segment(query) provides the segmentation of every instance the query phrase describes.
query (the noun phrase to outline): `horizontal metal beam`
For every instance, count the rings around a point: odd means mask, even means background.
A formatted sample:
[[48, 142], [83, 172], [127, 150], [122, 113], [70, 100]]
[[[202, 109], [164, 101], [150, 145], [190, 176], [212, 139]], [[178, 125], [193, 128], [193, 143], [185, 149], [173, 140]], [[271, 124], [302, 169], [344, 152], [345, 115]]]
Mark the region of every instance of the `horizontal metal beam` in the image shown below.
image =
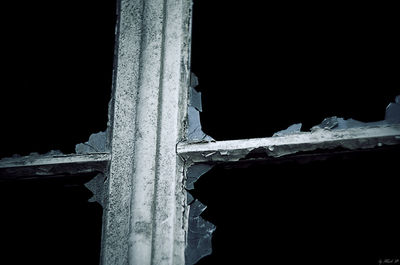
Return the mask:
[[373, 127], [353, 128], [342, 130], [330, 130], [322, 129], [311, 132], [304, 132], [277, 137], [260, 138], [240, 140], [221, 141], [201, 143], [179, 143], [177, 146], [177, 152], [184, 160], [196, 163], [201, 162], [233, 162], [241, 160], [268, 159], [280, 157], [301, 152], [307, 152], [319, 150], [329, 150], [337, 148], [342, 148], [348, 150], [356, 150], [373, 148], [388, 145], [395, 145], [400, 144], [400, 125], [383, 125]]
[[90, 154], [80, 154], [58, 155], [35, 155], [19, 157], [5, 158], [0, 161], [0, 181], [27, 179], [37, 179], [52, 176], [66, 176], [83, 174], [95, 172], [104, 172], [110, 160], [111, 155], [108, 153], [94, 153]]

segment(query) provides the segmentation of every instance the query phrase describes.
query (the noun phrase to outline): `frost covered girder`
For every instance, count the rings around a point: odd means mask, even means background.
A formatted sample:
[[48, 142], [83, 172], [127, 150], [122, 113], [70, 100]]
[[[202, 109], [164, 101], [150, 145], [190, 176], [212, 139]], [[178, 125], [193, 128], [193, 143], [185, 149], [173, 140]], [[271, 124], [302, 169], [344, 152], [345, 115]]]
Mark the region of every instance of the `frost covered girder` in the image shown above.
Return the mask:
[[343, 130], [331, 130], [321, 129], [310, 132], [302, 132], [276, 137], [223, 141], [218, 142], [196, 143], [179, 143], [177, 147], [177, 152], [184, 160], [196, 163], [207, 162], [233, 162], [241, 160], [252, 159], [247, 157], [250, 153], [256, 149], [265, 151], [266, 157], [280, 157], [301, 152], [314, 151], [319, 149], [326, 150], [337, 148], [342, 148], [350, 150], [366, 149], [378, 147], [386, 145], [395, 145], [400, 144], [400, 125], [383, 125], [378, 126], [359, 128], [351, 128]]
[[19, 157], [4, 158], [0, 160], [0, 181], [8, 180], [41, 178], [49, 176], [76, 175], [97, 172], [104, 172], [110, 159], [110, 153], [94, 153], [92, 154], [72, 154], [66, 155], [62, 154], [52, 155], [34, 155]]

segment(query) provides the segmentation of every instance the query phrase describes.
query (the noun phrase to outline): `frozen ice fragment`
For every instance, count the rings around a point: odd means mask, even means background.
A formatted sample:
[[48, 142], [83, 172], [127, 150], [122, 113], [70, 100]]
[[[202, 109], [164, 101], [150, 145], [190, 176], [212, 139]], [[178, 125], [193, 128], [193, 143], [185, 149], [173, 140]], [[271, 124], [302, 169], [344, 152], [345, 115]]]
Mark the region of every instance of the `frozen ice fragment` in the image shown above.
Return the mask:
[[190, 205], [189, 216], [189, 225], [187, 241], [187, 245], [185, 251], [185, 256], [186, 264], [189, 265], [195, 264], [202, 258], [212, 253], [212, 234], [215, 230], [215, 226], [211, 223], [203, 219], [200, 215], [207, 208], [200, 201], [196, 200]]
[[190, 105], [191, 106], [195, 108], [199, 111], [202, 112], [202, 105], [201, 96], [201, 92], [196, 91], [194, 88], [190, 87], [189, 91], [189, 95]]
[[104, 152], [108, 151], [107, 148], [107, 131], [103, 131], [105, 132], [100, 132], [92, 134], [90, 136], [88, 141], [84, 143], [77, 144], [75, 147], [75, 152], [78, 154], [84, 154], [100, 152]]
[[279, 131], [273, 134], [273, 137], [283, 136], [292, 134], [299, 133], [301, 129], [302, 125], [302, 123], [297, 123], [288, 127], [287, 129]]
[[194, 189], [194, 183], [203, 175], [210, 170], [213, 166], [214, 165], [204, 164], [195, 164], [188, 168], [186, 176], [187, 176], [186, 184], [186, 188], [187, 190], [191, 190]]
[[189, 142], [206, 142], [213, 141], [214, 139], [204, 133], [202, 130], [200, 122], [200, 115], [198, 110], [192, 106], [188, 106], [188, 138]]

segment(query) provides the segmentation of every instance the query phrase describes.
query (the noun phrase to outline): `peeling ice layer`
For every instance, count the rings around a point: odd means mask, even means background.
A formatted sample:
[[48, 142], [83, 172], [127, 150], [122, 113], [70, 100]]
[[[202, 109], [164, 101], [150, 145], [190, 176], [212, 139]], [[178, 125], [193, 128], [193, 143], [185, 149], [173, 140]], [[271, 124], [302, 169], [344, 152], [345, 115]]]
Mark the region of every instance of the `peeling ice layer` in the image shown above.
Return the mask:
[[214, 165], [213, 165], [201, 163], [200, 164], [196, 164], [189, 167], [186, 176], [187, 177], [186, 184], [186, 189], [189, 190], [193, 190], [194, 188], [194, 183], [203, 175], [211, 169]]
[[200, 121], [200, 112], [202, 112], [201, 92], [197, 91], [195, 88], [198, 84], [198, 79], [192, 72], [191, 77], [191, 85], [189, 89], [189, 95], [188, 118], [188, 126], [187, 137], [189, 142], [205, 142], [214, 141], [214, 139], [203, 132]]
[[192, 265], [198, 262], [202, 258], [212, 253], [212, 245], [211, 247], [212, 234], [215, 230], [215, 226], [211, 223], [205, 220], [200, 216], [203, 211], [208, 207], [204, 205], [199, 201], [195, 200], [188, 192], [188, 201], [190, 210], [189, 213], [189, 228], [187, 240], [187, 245], [185, 251], [185, 259], [187, 265]]
[[84, 143], [80, 143], [75, 146], [75, 152], [78, 154], [85, 154], [99, 152], [104, 152], [108, 151], [107, 146], [107, 129], [106, 131], [97, 133], [91, 134], [88, 141]]
[[[213, 224], [205, 220], [200, 216], [207, 207], [197, 200], [188, 192], [187, 195], [187, 202], [189, 209], [188, 235], [187, 240], [187, 245], [185, 250], [186, 264], [191, 265], [197, 263], [202, 258], [212, 253], [212, 234], [216, 228]], [[194, 190], [194, 183], [203, 175], [211, 169], [214, 165], [204, 164], [195, 164], [188, 168], [187, 174], [186, 189], [189, 190]]]
[[[339, 117], [333, 116], [325, 119], [319, 124], [311, 128], [311, 132], [322, 129], [329, 130], [338, 130], [343, 129], [356, 128], [376, 126], [394, 124], [400, 124], [400, 95], [395, 98], [395, 102], [391, 103], [387, 106], [385, 115], [385, 119], [381, 121], [371, 122], [363, 122], [353, 119], [346, 119]], [[298, 123], [290, 126], [286, 129], [274, 133], [273, 137], [282, 136], [293, 134], [301, 132], [302, 123]]]

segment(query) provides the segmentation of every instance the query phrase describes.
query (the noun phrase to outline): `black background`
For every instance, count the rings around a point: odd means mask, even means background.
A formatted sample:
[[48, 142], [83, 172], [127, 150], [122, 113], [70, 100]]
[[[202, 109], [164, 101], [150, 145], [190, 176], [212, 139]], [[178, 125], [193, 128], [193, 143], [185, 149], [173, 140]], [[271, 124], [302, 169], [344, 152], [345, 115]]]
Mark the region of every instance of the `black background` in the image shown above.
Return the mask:
[[286, 3], [249, 4], [242, 1], [223, 1], [199, 0], [194, 3], [192, 59], [192, 70], [199, 78], [199, 90], [203, 92], [203, 111], [201, 118], [204, 131], [217, 140], [262, 137], [271, 136], [274, 132], [287, 128], [290, 124], [302, 122], [304, 131], [321, 122], [325, 117], [336, 116], [346, 118], [352, 118], [363, 121], [375, 121], [384, 119], [385, 108], [399, 93], [399, 41], [396, 35], [399, 17], [394, 12], [394, 7], [384, 4], [375, 4], [348, 2], [340, 4], [336, 3]]
[[398, 225], [400, 218], [397, 213], [399, 197], [397, 179], [400, 150], [399, 147], [332, 156], [327, 160], [301, 164], [302, 159], [292, 160], [279, 160], [279, 164], [270, 162], [247, 165], [241, 164], [217, 166], [200, 178], [195, 184], [195, 189], [190, 193], [208, 207], [201, 216], [217, 226], [212, 239], [213, 253], [199, 261], [198, 265], [221, 264], [361, 264], [378, 265], [380, 259], [400, 259], [400, 230]]
[[58, 177], [56, 178], [38, 181], [32, 181], [0, 183], [0, 207], [1, 211], [0, 226], [0, 263], [10, 265], [35, 264], [72, 264], [99, 265], [100, 251], [102, 224], [102, 207], [97, 203], [88, 201], [92, 194], [89, 190], [84, 187], [83, 183], [88, 181], [92, 176]]
[[116, 13], [115, 1], [74, 0], [70, 1], [24, 1], [5, 1], [0, 4], [2, 44], [1, 54], [0, 115], [0, 157], [9, 156], [13, 154], [27, 155], [31, 152], [45, 153], [56, 148], [66, 153], [73, 153], [75, 144], [87, 141], [91, 133], [106, 130], [108, 103], [111, 93], [114, 36]]
[[[35, 1], [1, 1], [0, 6], [1, 57], [0, 108], [0, 158], [14, 154], [27, 155], [32, 152], [45, 153], [56, 148], [65, 153], [73, 153], [76, 144], [87, 141], [90, 134], [105, 130], [107, 125], [107, 113], [111, 92], [116, 11], [116, 1], [108, 0], [101, 1], [87, 0], [51, 1], [47, 0]], [[53, 176], [55, 178], [37, 181], [0, 182], [0, 264], [99, 264], [101, 236], [102, 207], [97, 203], [87, 201], [93, 194], [82, 185], [94, 176]]]

